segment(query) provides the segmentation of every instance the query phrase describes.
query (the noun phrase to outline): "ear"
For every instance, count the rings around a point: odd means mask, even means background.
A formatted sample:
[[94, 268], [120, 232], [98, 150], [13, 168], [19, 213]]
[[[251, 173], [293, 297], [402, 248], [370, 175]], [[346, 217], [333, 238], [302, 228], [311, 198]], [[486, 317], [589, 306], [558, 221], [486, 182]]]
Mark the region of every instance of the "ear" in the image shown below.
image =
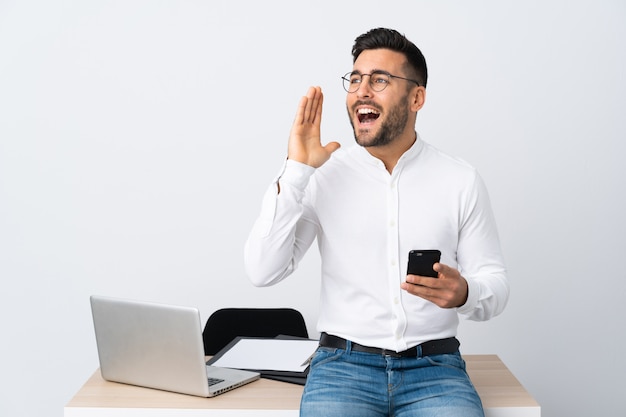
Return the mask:
[[421, 86], [416, 86], [412, 92], [410, 97], [411, 99], [411, 111], [417, 112], [424, 106], [426, 97], [426, 91], [425, 87]]

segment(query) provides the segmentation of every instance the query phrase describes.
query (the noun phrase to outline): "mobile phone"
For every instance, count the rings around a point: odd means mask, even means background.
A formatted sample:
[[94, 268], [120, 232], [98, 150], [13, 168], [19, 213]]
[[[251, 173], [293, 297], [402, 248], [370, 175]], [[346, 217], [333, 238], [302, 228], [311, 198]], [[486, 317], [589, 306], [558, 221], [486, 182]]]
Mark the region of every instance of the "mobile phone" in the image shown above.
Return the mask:
[[436, 278], [438, 277], [438, 273], [433, 270], [433, 264], [440, 262], [441, 252], [438, 250], [410, 250], [408, 257], [408, 261], [407, 274], [417, 275]]

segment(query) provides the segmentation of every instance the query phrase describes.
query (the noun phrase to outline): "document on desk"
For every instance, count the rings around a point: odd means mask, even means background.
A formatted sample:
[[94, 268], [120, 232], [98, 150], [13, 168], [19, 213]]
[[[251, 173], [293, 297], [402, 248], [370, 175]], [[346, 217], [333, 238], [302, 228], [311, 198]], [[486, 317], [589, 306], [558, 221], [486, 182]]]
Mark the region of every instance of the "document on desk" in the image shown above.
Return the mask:
[[240, 369], [263, 371], [267, 373], [275, 372], [299, 374], [305, 373], [308, 369], [310, 359], [318, 347], [318, 341], [306, 339], [285, 339], [245, 338], [241, 337], [236, 339], [218, 353], [218, 354], [207, 363], [216, 366]]

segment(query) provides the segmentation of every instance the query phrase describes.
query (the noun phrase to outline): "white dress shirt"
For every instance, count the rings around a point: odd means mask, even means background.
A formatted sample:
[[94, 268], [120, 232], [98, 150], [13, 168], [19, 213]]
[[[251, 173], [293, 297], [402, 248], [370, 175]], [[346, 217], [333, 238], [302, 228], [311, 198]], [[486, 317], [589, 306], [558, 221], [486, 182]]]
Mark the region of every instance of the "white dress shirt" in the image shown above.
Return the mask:
[[[494, 218], [485, 186], [475, 169], [462, 161], [451, 157], [422, 141], [418, 134], [416, 142], [400, 159], [390, 175], [382, 162], [358, 145], [336, 151], [328, 161], [318, 169], [287, 159], [278, 177], [266, 192], [260, 214], [245, 244], [245, 267], [250, 280], [257, 286], [273, 285], [291, 274], [316, 238], [321, 256], [321, 298], [317, 330], [342, 337], [364, 345], [401, 351], [426, 341], [456, 336], [459, 316], [475, 320], [486, 320], [500, 313], [507, 303], [509, 288]], [[428, 301], [403, 291], [400, 287], [406, 276], [408, 252], [413, 249], [439, 249], [442, 253], [441, 262], [459, 270], [468, 283], [468, 299], [464, 305], [455, 309], [443, 309]]]

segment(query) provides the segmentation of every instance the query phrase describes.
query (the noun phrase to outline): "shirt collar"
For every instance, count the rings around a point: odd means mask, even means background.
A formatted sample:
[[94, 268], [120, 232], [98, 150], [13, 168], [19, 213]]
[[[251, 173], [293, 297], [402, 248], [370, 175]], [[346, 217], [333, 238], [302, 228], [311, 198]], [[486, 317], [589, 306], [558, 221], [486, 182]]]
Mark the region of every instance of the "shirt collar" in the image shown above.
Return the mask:
[[[416, 131], [416, 139], [412, 146], [399, 158], [397, 166], [401, 166], [414, 159], [419, 155], [424, 147], [424, 143], [419, 134]], [[384, 165], [381, 160], [380, 160], [369, 153], [366, 148], [356, 144], [356, 154], [360, 160], [370, 165], [376, 166], [380, 166], [384, 168]]]

